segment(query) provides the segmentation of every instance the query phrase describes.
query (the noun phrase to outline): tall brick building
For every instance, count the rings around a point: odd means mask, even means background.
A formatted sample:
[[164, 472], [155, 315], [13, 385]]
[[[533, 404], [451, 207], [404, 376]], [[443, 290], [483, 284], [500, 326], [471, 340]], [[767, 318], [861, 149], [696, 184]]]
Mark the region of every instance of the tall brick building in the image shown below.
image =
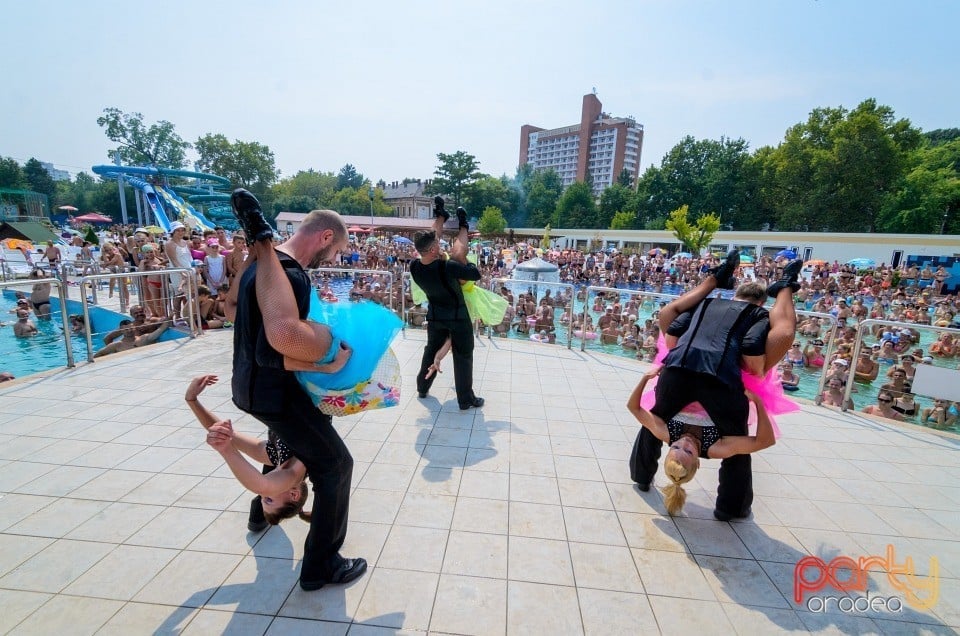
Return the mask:
[[583, 99], [580, 123], [553, 129], [545, 129], [528, 124], [521, 127], [519, 162], [521, 166], [529, 163], [537, 170], [552, 168], [558, 172], [565, 187], [576, 181], [585, 181], [588, 174], [592, 177], [594, 192], [598, 194], [605, 188], [614, 183], [622, 170], [626, 169], [631, 174], [634, 184], [638, 178], [643, 137], [643, 126], [630, 117], [615, 118], [602, 111], [602, 105], [595, 94], [586, 94]]

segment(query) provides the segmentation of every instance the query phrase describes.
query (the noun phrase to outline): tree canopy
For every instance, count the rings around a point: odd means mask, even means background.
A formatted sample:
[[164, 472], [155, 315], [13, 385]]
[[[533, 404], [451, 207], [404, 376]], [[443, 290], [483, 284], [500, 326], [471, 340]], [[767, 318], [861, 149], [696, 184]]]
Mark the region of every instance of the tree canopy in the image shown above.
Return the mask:
[[197, 165], [200, 170], [214, 173], [230, 179], [234, 187], [244, 187], [259, 195], [264, 195], [279, 176], [273, 153], [268, 146], [257, 142], [245, 142], [238, 139], [231, 143], [224, 135], [208, 133], [198, 139], [194, 147], [198, 155]]
[[506, 227], [506, 221], [501, 210], [498, 207], [488, 206], [483, 211], [477, 223], [477, 229], [482, 235], [497, 234], [502, 234]]
[[430, 194], [438, 194], [452, 196], [455, 206], [459, 206], [472, 194], [474, 185], [483, 175], [479, 170], [479, 164], [474, 156], [464, 151], [458, 151], [452, 154], [438, 153], [437, 157], [440, 162], [435, 171], [435, 177], [426, 191]]
[[173, 124], [163, 120], [149, 126], [144, 123], [142, 114], [135, 112], [127, 114], [116, 108], [104, 108], [104, 114], [97, 119], [98, 125], [104, 128], [108, 139], [120, 145], [107, 154], [112, 161], [117, 153], [122, 163], [131, 164], [148, 164], [153, 166], [179, 169], [187, 165], [186, 151], [192, 146], [178, 135]]

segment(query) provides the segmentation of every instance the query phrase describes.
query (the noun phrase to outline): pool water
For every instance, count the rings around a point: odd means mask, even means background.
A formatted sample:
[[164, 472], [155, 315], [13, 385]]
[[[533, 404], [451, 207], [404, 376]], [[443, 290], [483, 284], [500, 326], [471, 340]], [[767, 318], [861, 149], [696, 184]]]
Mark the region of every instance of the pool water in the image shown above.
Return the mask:
[[[890, 366], [881, 363], [878, 378], [871, 384], [856, 383], [852, 397], [856, 411], [875, 403], [880, 386], [887, 382], [885, 375]], [[818, 368], [797, 368], [796, 372], [800, 377], [799, 389], [787, 395], [813, 401], [817, 398], [822, 370]], [[623, 348], [621, 344], [602, 344], [599, 339], [587, 339], [584, 348], [590, 351], [597, 351], [620, 357], [637, 359], [637, 350]], [[556, 346], [566, 346], [569, 328], [559, 321], [563, 310], [555, 307], [554, 312]], [[331, 287], [336, 295], [347, 301], [352, 283], [351, 279], [333, 279]], [[641, 324], [652, 315], [659, 305], [659, 299], [641, 306], [638, 319]], [[509, 281], [504, 284], [516, 295], [537, 284], [530, 281]], [[933, 406], [933, 400], [922, 396], [916, 396], [917, 416], [906, 420], [917, 424], [921, 409]], [[936, 333], [919, 329], [921, 341], [909, 349], [922, 346], [925, 350], [936, 338]], [[654, 291], [625, 287], [619, 294], [621, 306], [634, 294]], [[584, 301], [574, 300], [573, 307], [575, 313], [581, 313], [585, 302], [592, 307], [595, 296], [591, 295]], [[511, 329], [507, 337], [513, 339], [529, 339], [529, 334], [520, 334]], [[673, 289], [664, 288], [660, 293], [677, 294], [683, 291], [678, 285]], [[574, 336], [571, 347], [579, 349], [581, 345], [581, 338]], [[593, 317], [595, 325], [602, 312], [595, 312], [589, 308], [588, 313]], [[878, 340], [872, 337], [867, 337], [865, 347]], [[607, 292], [604, 304], [612, 302], [611, 292]], [[538, 301], [546, 287], [542, 286], [537, 290]], [[723, 296], [730, 297], [733, 292], [726, 292]], [[960, 432], [960, 424], [952, 429]], [[555, 296], [557, 288], [551, 288]], [[800, 338], [804, 343], [807, 338]], [[942, 361], [935, 361], [938, 366]]]
[[[30, 319], [37, 327], [39, 334], [28, 338], [19, 338], [13, 335], [13, 323], [17, 320], [15, 315], [16, 299], [12, 290], [6, 289], [0, 297], [0, 320], [8, 325], [0, 329], [0, 371], [8, 371], [18, 378], [49, 370], [66, 367], [67, 363], [66, 344], [60, 318], [59, 302], [54, 299], [50, 319], [37, 318], [31, 310]], [[119, 321], [129, 316], [98, 307], [90, 307], [94, 350], [103, 347], [102, 337], [119, 326]], [[76, 365], [87, 361], [86, 339], [83, 333], [68, 335]], [[81, 301], [67, 300], [67, 314], [82, 314]], [[169, 329], [159, 340], [163, 341], [182, 337], [186, 335]]]

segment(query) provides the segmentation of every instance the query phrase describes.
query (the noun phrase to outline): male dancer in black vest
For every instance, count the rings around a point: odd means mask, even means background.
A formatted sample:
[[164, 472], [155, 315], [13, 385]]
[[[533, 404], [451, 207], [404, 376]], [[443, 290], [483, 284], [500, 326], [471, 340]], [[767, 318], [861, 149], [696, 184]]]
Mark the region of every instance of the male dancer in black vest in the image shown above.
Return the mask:
[[[757, 283], [742, 284], [733, 300], [706, 297], [716, 289], [733, 288], [733, 276], [739, 264], [739, 252], [732, 250], [724, 263], [694, 289], [664, 307], [660, 315], [660, 324], [669, 348], [656, 389], [656, 404], [650, 411], [667, 422], [691, 402], [699, 402], [723, 435], [746, 435], [749, 407], [741, 377], [741, 365], [751, 373], [761, 377], [785, 355], [795, 335], [796, 317], [792, 295], [799, 287], [797, 283], [802, 261], [796, 260], [787, 264], [780, 279], [765, 289]], [[718, 494], [714, 516], [723, 521], [749, 516], [753, 497], [750, 455], [736, 455], [722, 461], [719, 473]], [[630, 460], [631, 476], [642, 491], [647, 491], [656, 472], [662, 443], [643, 427], [637, 437]], [[770, 312], [762, 306], [767, 295], [776, 299]]]
[[[458, 403], [461, 410], [483, 406], [484, 400], [473, 393], [472, 358], [474, 346], [473, 328], [460, 286], [460, 280], [477, 281], [482, 277], [476, 266], [470, 263], [465, 265], [449, 260], [444, 260], [440, 253], [439, 239], [433, 231], [417, 233], [414, 243], [421, 258], [410, 263], [410, 272], [413, 279], [426, 295], [428, 300], [427, 328], [428, 336], [417, 381], [418, 396], [425, 399], [436, 376], [428, 373], [437, 353], [450, 337], [452, 346], [454, 377]], [[435, 199], [435, 215], [447, 217], [441, 196]], [[458, 207], [457, 214], [460, 228], [467, 228], [466, 210]]]

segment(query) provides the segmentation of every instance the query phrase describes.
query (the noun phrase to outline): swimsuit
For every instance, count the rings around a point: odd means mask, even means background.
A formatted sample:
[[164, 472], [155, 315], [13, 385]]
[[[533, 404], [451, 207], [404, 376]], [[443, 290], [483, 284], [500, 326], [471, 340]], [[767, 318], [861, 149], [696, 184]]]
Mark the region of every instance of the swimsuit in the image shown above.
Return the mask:
[[[708, 449], [721, 438], [716, 426], [712, 425], [703, 426], [693, 423], [687, 423], [678, 419], [672, 419], [667, 424], [669, 436], [669, 444], [671, 445], [678, 441], [685, 432], [691, 432], [692, 427], [698, 428], [700, 432], [698, 438], [700, 442], [700, 457], [705, 458], [709, 458], [708, 453]], [[685, 414], [680, 417], [687, 418]]]

